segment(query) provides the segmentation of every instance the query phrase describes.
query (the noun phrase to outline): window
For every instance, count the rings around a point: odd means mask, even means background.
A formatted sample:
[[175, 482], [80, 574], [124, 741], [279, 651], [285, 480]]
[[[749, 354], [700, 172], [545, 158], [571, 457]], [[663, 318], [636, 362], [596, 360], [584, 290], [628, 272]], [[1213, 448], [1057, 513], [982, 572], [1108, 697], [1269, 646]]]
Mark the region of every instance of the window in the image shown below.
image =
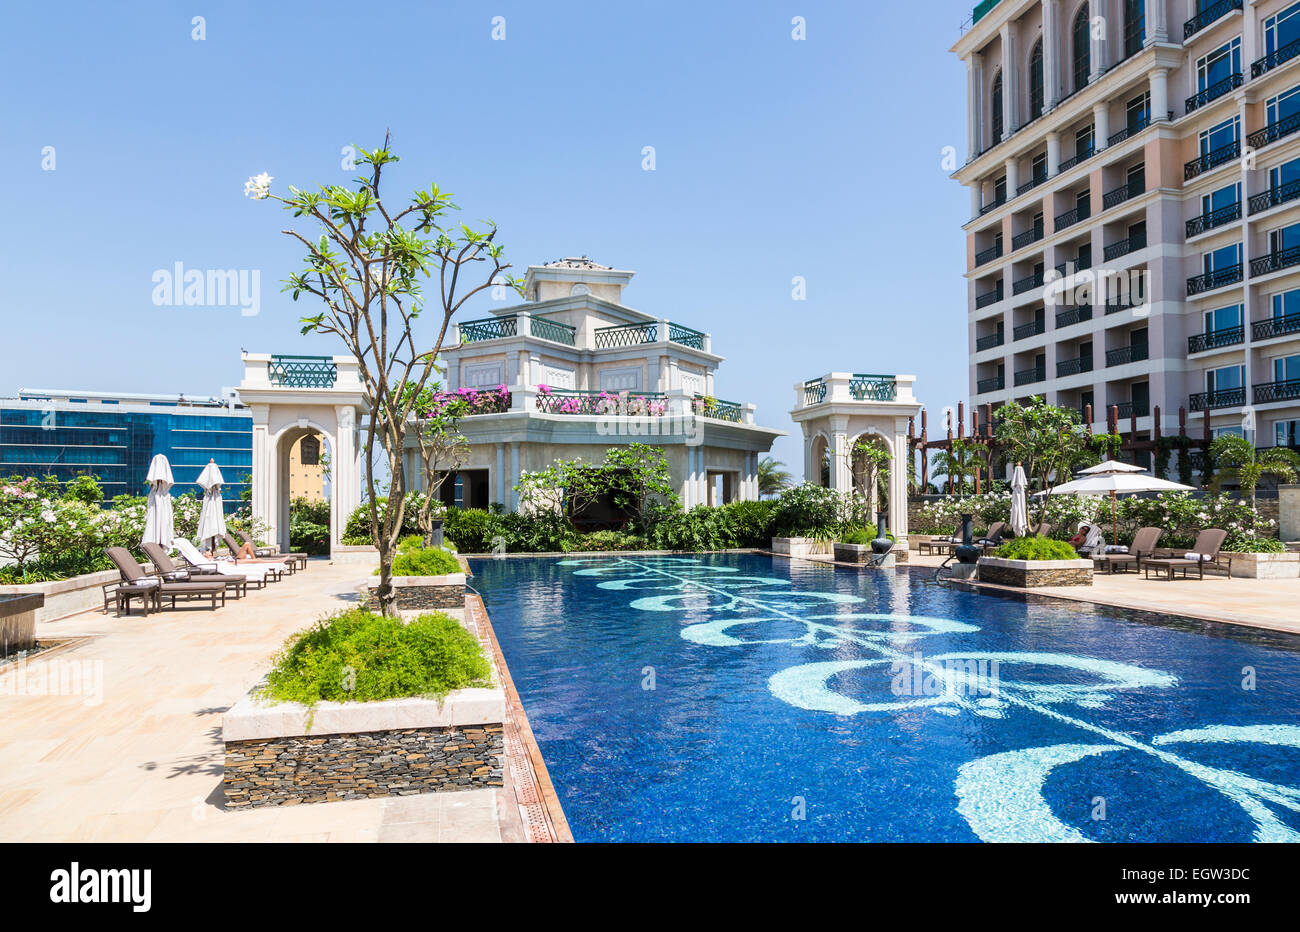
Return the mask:
[[1270, 251], [1274, 253], [1279, 253], [1300, 246], [1300, 224], [1294, 224], [1277, 230], [1271, 231], [1269, 235]]
[[1129, 101], [1126, 106], [1126, 125], [1130, 133], [1136, 132], [1148, 125], [1151, 119], [1150, 104], [1150, 95], [1148, 91]]
[[1145, 0], [1124, 0], [1124, 53], [1126, 58], [1135, 54], [1141, 49], [1145, 41]]
[[1206, 371], [1206, 390], [1210, 393], [1220, 392], [1242, 388], [1244, 384], [1244, 367], [1240, 365], [1234, 365]]
[[1232, 40], [1197, 61], [1197, 91], [1203, 91], [1241, 72], [1240, 36]]
[[1032, 178], [1035, 184], [1040, 184], [1047, 179], [1047, 156], [1045, 152], [1034, 157], [1032, 161], [1031, 170]]
[[1291, 315], [1300, 314], [1300, 289], [1272, 295], [1271, 299], [1272, 317], [1277, 318], [1290, 317]]
[[1007, 181], [1005, 175], [995, 181], [994, 186], [994, 199], [995, 203], [1002, 203], [1006, 201], [1007, 197]]
[[1145, 188], [1145, 165], [1142, 163], [1129, 167], [1126, 173], [1126, 182], [1130, 191], [1130, 196], [1135, 196]]
[[1241, 305], [1234, 305], [1204, 312], [1205, 333], [1214, 333], [1240, 326], [1242, 317], [1242, 310]]
[[1233, 184], [1202, 196], [1201, 201], [1203, 214], [1208, 215], [1217, 210], [1232, 206], [1238, 203], [1240, 199], [1240, 184]]
[[1042, 43], [1041, 38], [1035, 45], [1031, 53], [1029, 70], [1030, 106], [1029, 120], [1037, 117], [1042, 113], [1044, 106], [1044, 76]]
[[1296, 159], [1272, 168], [1269, 172], [1270, 187], [1275, 189], [1287, 184], [1300, 180], [1300, 159]]
[[1274, 422], [1274, 442], [1277, 447], [1293, 447], [1300, 446], [1300, 420], [1291, 419]]
[[1295, 87], [1268, 100], [1266, 106], [1267, 121], [1269, 125], [1276, 124], [1300, 112], [1300, 87]]
[[1274, 381], [1281, 382], [1288, 382], [1300, 380], [1300, 355], [1290, 355], [1273, 359]]
[[1083, 129], [1076, 131], [1075, 135], [1076, 141], [1075, 150], [1076, 156], [1082, 157], [1094, 155], [1094, 127], [1091, 125]]
[[591, 291], [588, 285], [581, 283], [573, 285], [570, 292], [570, 296], [578, 296], [589, 295]]
[[1091, 69], [1090, 47], [1091, 43], [1090, 26], [1087, 3], [1080, 10], [1075, 19], [1072, 32], [1073, 42], [1073, 64], [1074, 86], [1076, 91], [1086, 86]]
[[1201, 133], [1199, 138], [1200, 144], [1200, 152], [1202, 156], [1234, 143], [1240, 139], [1239, 124], [1239, 117], [1233, 117]]
[[1213, 428], [1212, 432], [1212, 440], [1222, 436], [1231, 436], [1244, 437], [1244, 432], [1241, 426]]
[[1004, 131], [1003, 96], [1003, 82], [1002, 73], [999, 69], [993, 80], [991, 105], [992, 119], [992, 138], [988, 144], [992, 144], [1002, 139]]
[[1295, 42], [1300, 40], [1300, 3], [1296, 3], [1264, 21], [1264, 29], [1265, 55], [1271, 54]]
[[1203, 255], [1203, 269], [1206, 275], [1232, 267], [1241, 263], [1241, 244], [1231, 244]]

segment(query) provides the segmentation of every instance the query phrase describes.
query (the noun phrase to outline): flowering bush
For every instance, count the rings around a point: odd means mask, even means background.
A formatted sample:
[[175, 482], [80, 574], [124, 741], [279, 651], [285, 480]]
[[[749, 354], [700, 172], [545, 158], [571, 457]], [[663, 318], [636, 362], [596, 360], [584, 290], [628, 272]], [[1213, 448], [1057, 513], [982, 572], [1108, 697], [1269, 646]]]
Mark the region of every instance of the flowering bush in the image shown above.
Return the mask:
[[506, 386], [502, 384], [493, 389], [480, 389], [463, 387], [453, 392], [433, 392], [430, 397], [429, 410], [424, 413], [426, 418], [437, 418], [451, 414], [456, 417], [479, 414], [504, 413], [510, 409], [511, 395]]

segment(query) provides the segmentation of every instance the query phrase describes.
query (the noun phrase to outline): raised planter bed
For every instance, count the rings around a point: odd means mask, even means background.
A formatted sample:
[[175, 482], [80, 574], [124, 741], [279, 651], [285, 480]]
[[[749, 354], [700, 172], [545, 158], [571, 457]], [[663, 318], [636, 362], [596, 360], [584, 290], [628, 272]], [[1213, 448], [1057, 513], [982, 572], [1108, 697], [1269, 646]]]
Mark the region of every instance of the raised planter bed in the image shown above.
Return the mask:
[[87, 610], [103, 608], [103, 586], [120, 581], [121, 575], [116, 569], [112, 569], [56, 581], [25, 584], [0, 586], [0, 599], [7, 596], [38, 595], [43, 596], [43, 604], [36, 612], [35, 621], [42, 622], [58, 620]]
[[[869, 544], [852, 544], [836, 542], [833, 545], [833, 558], [835, 562], [861, 564], [867, 564], [877, 562]], [[906, 563], [908, 558], [908, 550], [903, 546], [897, 545], [890, 551], [894, 563]]]
[[505, 691], [497, 687], [454, 690], [441, 702], [431, 698], [413, 698], [361, 703], [321, 702], [312, 709], [297, 703], [268, 703], [248, 695], [224, 714], [222, 733], [226, 753], [223, 783], [227, 807], [239, 809], [409, 795], [445, 791], [494, 788], [503, 786], [503, 724], [505, 716]]
[[1093, 585], [1093, 563], [1090, 559], [1074, 560], [1020, 560], [995, 557], [981, 557], [978, 561], [978, 581], [1001, 585], [1025, 588], [1056, 586]]
[[1300, 578], [1300, 552], [1287, 552], [1283, 553], [1231, 553], [1231, 576], [1242, 578], [1275, 579], [1293, 579]]
[[[465, 604], [466, 574], [462, 573], [433, 576], [393, 576], [392, 581], [396, 594], [396, 608], [400, 611], [418, 611], [457, 608], [463, 609]], [[377, 581], [363, 586], [363, 599], [370, 608], [378, 607], [373, 591]]]
[[336, 564], [364, 564], [377, 565], [379, 561], [378, 549], [371, 545], [344, 545], [340, 544], [331, 546], [330, 561]]
[[810, 538], [790, 538], [774, 537], [772, 541], [772, 552], [776, 554], [795, 557], [804, 557], [815, 554], [822, 555], [831, 553], [831, 548], [829, 542]]

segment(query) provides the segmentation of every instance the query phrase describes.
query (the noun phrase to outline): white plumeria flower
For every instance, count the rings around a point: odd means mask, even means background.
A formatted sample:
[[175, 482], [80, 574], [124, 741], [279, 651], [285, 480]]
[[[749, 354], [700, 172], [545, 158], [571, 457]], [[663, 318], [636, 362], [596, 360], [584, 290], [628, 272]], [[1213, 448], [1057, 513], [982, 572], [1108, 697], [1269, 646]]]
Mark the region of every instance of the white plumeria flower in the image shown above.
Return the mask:
[[270, 184], [273, 179], [268, 173], [263, 172], [255, 176], [251, 176], [245, 184], [244, 189], [245, 196], [255, 199], [264, 199], [268, 197], [270, 192]]

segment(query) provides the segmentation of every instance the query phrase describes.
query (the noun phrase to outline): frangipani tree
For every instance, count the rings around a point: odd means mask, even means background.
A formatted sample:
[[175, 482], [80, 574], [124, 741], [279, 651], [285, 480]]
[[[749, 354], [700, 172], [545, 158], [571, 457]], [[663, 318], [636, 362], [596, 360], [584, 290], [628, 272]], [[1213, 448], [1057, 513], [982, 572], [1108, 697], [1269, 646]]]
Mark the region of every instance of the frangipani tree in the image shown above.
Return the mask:
[[[302, 318], [302, 332], [335, 334], [357, 360], [369, 407], [363, 447], [366, 452], [364, 472], [374, 545], [379, 550], [380, 576], [376, 594], [382, 612], [393, 613], [392, 563], [404, 518], [407, 481], [403, 471], [403, 449], [418, 396], [430, 378], [453, 315], [474, 295], [499, 283], [523, 290], [512, 276], [500, 277], [510, 266], [504, 260], [495, 224], [487, 220], [481, 229], [448, 222], [449, 212], [459, 209], [436, 184], [415, 192], [405, 205], [391, 207], [382, 199], [381, 184], [384, 167], [397, 161], [386, 138], [383, 147], [370, 151], [358, 148], [360, 173], [351, 187], [328, 184], [311, 191], [289, 186], [286, 197], [270, 193], [271, 178], [264, 173], [248, 180], [245, 189], [249, 197], [280, 201], [293, 216], [312, 222], [311, 231], [283, 230], [305, 248], [304, 268], [288, 277], [284, 286], [295, 301], [306, 294], [320, 302], [320, 311]], [[437, 336], [431, 345], [418, 346], [413, 328], [426, 305], [425, 283], [432, 280]], [[391, 479], [385, 508], [380, 508], [375, 473], [375, 440], [380, 442]]]
[[420, 504], [417, 522], [427, 547], [433, 545], [433, 519], [443, 513], [439, 492], [449, 473], [465, 465], [469, 461], [470, 443], [458, 428], [459, 419], [470, 413], [470, 404], [463, 396], [441, 392], [436, 382], [417, 391], [413, 385], [407, 385], [403, 392], [414, 396], [413, 412], [424, 483], [424, 495]]

